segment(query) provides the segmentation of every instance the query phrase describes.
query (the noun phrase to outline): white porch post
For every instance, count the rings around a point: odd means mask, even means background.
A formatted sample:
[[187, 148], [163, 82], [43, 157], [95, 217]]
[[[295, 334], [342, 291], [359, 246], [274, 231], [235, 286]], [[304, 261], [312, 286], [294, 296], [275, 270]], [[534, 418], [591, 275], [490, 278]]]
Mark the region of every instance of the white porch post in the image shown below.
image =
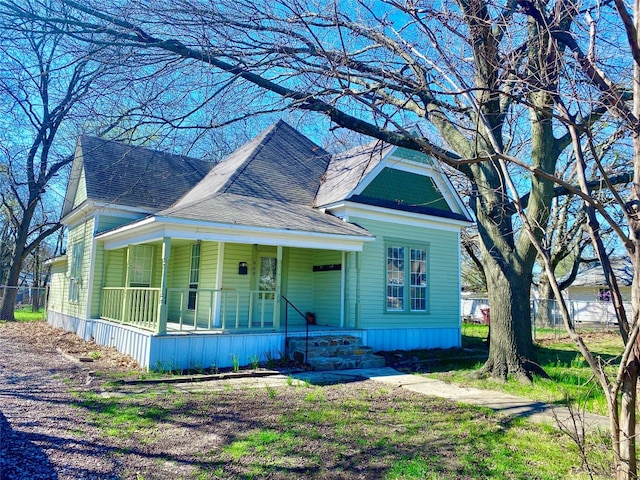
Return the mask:
[[129, 304], [130, 301], [129, 296], [130, 292], [129, 288], [130, 284], [130, 275], [131, 265], [130, 267], [131, 255], [130, 248], [128, 245], [126, 248], [126, 261], [125, 276], [124, 295], [122, 307], [122, 317], [121, 315], [122, 322], [128, 322]]
[[214, 316], [213, 323], [215, 327], [223, 327], [221, 316], [221, 303], [226, 300], [222, 296], [223, 277], [225, 242], [218, 242], [217, 263], [216, 269], [215, 290], [216, 290], [215, 299]]
[[346, 326], [345, 321], [345, 313], [346, 291], [346, 268], [347, 252], [342, 251], [341, 256], [341, 277], [340, 300], [340, 327], [343, 328]]
[[360, 272], [361, 268], [360, 261], [361, 256], [359, 252], [354, 252], [355, 260], [355, 273], [356, 277], [355, 302], [355, 315], [354, 324], [355, 328], [360, 328], [361, 322], [361, 305], [360, 301], [361, 295], [361, 291]]
[[346, 275], [345, 284], [346, 291], [345, 310], [345, 326], [351, 328], [357, 328], [359, 325], [359, 285], [358, 256], [358, 252], [348, 252], [347, 257]]
[[280, 311], [282, 286], [282, 270], [283, 248], [281, 245], [277, 245], [276, 262], [276, 289], [274, 301], [274, 328], [278, 329], [280, 326]]
[[166, 334], [168, 313], [167, 296], [167, 280], [171, 246], [171, 239], [168, 237], [163, 237], [162, 246], [162, 271], [160, 284], [159, 307], [159, 316], [157, 326], [156, 333], [161, 334]]

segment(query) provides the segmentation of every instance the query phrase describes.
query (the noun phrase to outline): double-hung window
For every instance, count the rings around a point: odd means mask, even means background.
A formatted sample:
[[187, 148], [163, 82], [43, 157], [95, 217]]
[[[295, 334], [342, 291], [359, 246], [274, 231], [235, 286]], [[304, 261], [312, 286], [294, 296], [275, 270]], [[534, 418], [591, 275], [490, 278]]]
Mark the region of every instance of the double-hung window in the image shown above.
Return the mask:
[[83, 242], [73, 243], [71, 255], [72, 254], [70, 270], [69, 288], [68, 297], [69, 302], [79, 302], [79, 290], [81, 279], [83, 256]]
[[426, 312], [428, 308], [427, 299], [427, 254], [429, 250], [424, 246], [404, 244], [400, 242], [393, 241], [386, 244], [386, 312]]
[[149, 245], [135, 245], [130, 248], [130, 264], [129, 279], [130, 287], [150, 287], [151, 285], [153, 260], [153, 247]]
[[196, 243], [191, 246], [191, 256], [189, 282], [188, 303], [187, 308], [190, 310], [195, 310], [197, 298], [197, 290], [199, 282], [200, 259], [201, 253], [201, 243]]

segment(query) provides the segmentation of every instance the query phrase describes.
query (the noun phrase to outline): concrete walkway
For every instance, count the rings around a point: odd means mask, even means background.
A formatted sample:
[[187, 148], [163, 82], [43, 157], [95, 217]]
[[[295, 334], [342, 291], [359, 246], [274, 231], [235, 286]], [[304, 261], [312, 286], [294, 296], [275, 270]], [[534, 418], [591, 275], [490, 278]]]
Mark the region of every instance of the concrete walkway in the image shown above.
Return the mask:
[[[323, 384], [353, 381], [359, 378], [366, 378], [390, 386], [402, 388], [418, 393], [451, 400], [459, 403], [485, 407], [507, 416], [514, 417], [525, 417], [537, 423], [544, 423], [556, 426], [562, 424], [571, 431], [575, 431], [570, 413], [566, 407], [554, 406], [501, 392], [474, 388], [462, 387], [420, 375], [406, 374], [391, 368], [385, 368], [350, 370], [323, 372], [306, 372], [294, 375], [294, 378], [314, 384]], [[583, 416], [585, 430], [609, 429], [609, 422], [607, 417], [584, 412]]]
[[[147, 392], [166, 393], [177, 390], [188, 391], [212, 391], [233, 388], [276, 388], [294, 384], [326, 385], [352, 382], [367, 379], [392, 387], [403, 388], [416, 393], [447, 399], [460, 403], [489, 408], [508, 417], [525, 417], [532, 421], [557, 426], [561, 424], [572, 432], [576, 431], [569, 410], [565, 407], [548, 405], [544, 403], [496, 391], [462, 387], [421, 375], [407, 374], [388, 367], [379, 368], [327, 371], [307, 371], [288, 375], [274, 371], [263, 371], [258, 374], [247, 372], [218, 376], [183, 378], [174, 378], [168, 381], [156, 381], [126, 382], [114, 391], [105, 392], [104, 396], [115, 396]], [[585, 430], [608, 429], [609, 425], [607, 417], [584, 412], [583, 416]]]

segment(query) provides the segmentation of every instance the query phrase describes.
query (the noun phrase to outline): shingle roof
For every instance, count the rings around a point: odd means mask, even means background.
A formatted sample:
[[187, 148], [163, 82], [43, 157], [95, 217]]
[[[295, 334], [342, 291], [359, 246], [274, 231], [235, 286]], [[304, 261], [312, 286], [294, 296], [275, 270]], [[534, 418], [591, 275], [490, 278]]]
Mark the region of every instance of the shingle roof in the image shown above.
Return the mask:
[[366, 145], [352, 149], [334, 156], [327, 169], [326, 174], [316, 196], [315, 205], [321, 206], [345, 199], [357, 186], [364, 176], [374, 169], [388, 154], [394, 147], [377, 140]]
[[[369, 232], [359, 226], [348, 223], [316, 208], [351, 197], [359, 184], [395, 147], [377, 141], [345, 152], [334, 157], [283, 121], [279, 121], [209, 170], [209, 164], [199, 160], [91, 137], [82, 137], [81, 142], [89, 198], [120, 204], [154, 209], [159, 217], [171, 217], [216, 223], [332, 234], [370, 236]], [[400, 208], [394, 204], [390, 208]]]
[[[589, 287], [593, 286], [606, 287], [607, 285], [603, 270], [600, 262], [594, 262], [585, 267], [580, 270], [571, 286], [578, 287]], [[627, 258], [618, 257], [610, 259], [614, 272], [614, 274], [620, 286], [631, 286], [633, 278], [633, 267], [631, 261]]]
[[367, 231], [359, 227], [345, 222], [329, 214], [313, 208], [313, 201], [330, 159], [331, 155], [284, 122], [280, 121], [234, 152], [212, 169], [202, 181], [171, 207], [159, 212], [159, 216], [286, 230], [347, 235], [370, 235]]
[[310, 205], [306, 205], [269, 199], [248, 197], [231, 193], [223, 193], [207, 197], [201, 201], [181, 206], [180, 203], [159, 213], [160, 216], [173, 217], [217, 223], [318, 233], [348, 235], [371, 236], [366, 230], [355, 225], [346, 222], [332, 215], [316, 209]]
[[170, 206], [205, 176], [211, 167], [210, 163], [197, 159], [125, 144], [90, 136], [81, 136], [80, 145], [85, 172], [87, 195], [89, 199], [122, 205], [149, 208], [158, 210]]
[[264, 132], [234, 152], [213, 168], [205, 178], [176, 204], [176, 208], [200, 202], [211, 196], [223, 193], [230, 193], [255, 198], [268, 199], [301, 204], [311, 205], [330, 159], [330, 155], [299, 132], [284, 122], [278, 121]]

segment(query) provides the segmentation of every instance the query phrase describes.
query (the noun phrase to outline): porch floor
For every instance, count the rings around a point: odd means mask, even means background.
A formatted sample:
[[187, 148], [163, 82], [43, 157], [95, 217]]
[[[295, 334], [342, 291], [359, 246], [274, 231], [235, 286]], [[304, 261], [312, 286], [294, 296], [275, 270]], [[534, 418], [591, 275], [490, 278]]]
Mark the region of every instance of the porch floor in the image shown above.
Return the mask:
[[[179, 323], [169, 321], [167, 324], [167, 335], [195, 334], [193, 333], [217, 335], [224, 334], [249, 334], [272, 333], [276, 332], [281, 333], [285, 332], [284, 327], [276, 328], [251, 328], [227, 330], [217, 329], [207, 329], [183, 324], [181, 327]], [[314, 335], [323, 334], [329, 332], [337, 332], [344, 333], [356, 331], [361, 331], [361, 329], [322, 325], [309, 325], [308, 330], [310, 335]], [[306, 332], [308, 328], [304, 325], [292, 325], [287, 328], [287, 333], [297, 336]]]

